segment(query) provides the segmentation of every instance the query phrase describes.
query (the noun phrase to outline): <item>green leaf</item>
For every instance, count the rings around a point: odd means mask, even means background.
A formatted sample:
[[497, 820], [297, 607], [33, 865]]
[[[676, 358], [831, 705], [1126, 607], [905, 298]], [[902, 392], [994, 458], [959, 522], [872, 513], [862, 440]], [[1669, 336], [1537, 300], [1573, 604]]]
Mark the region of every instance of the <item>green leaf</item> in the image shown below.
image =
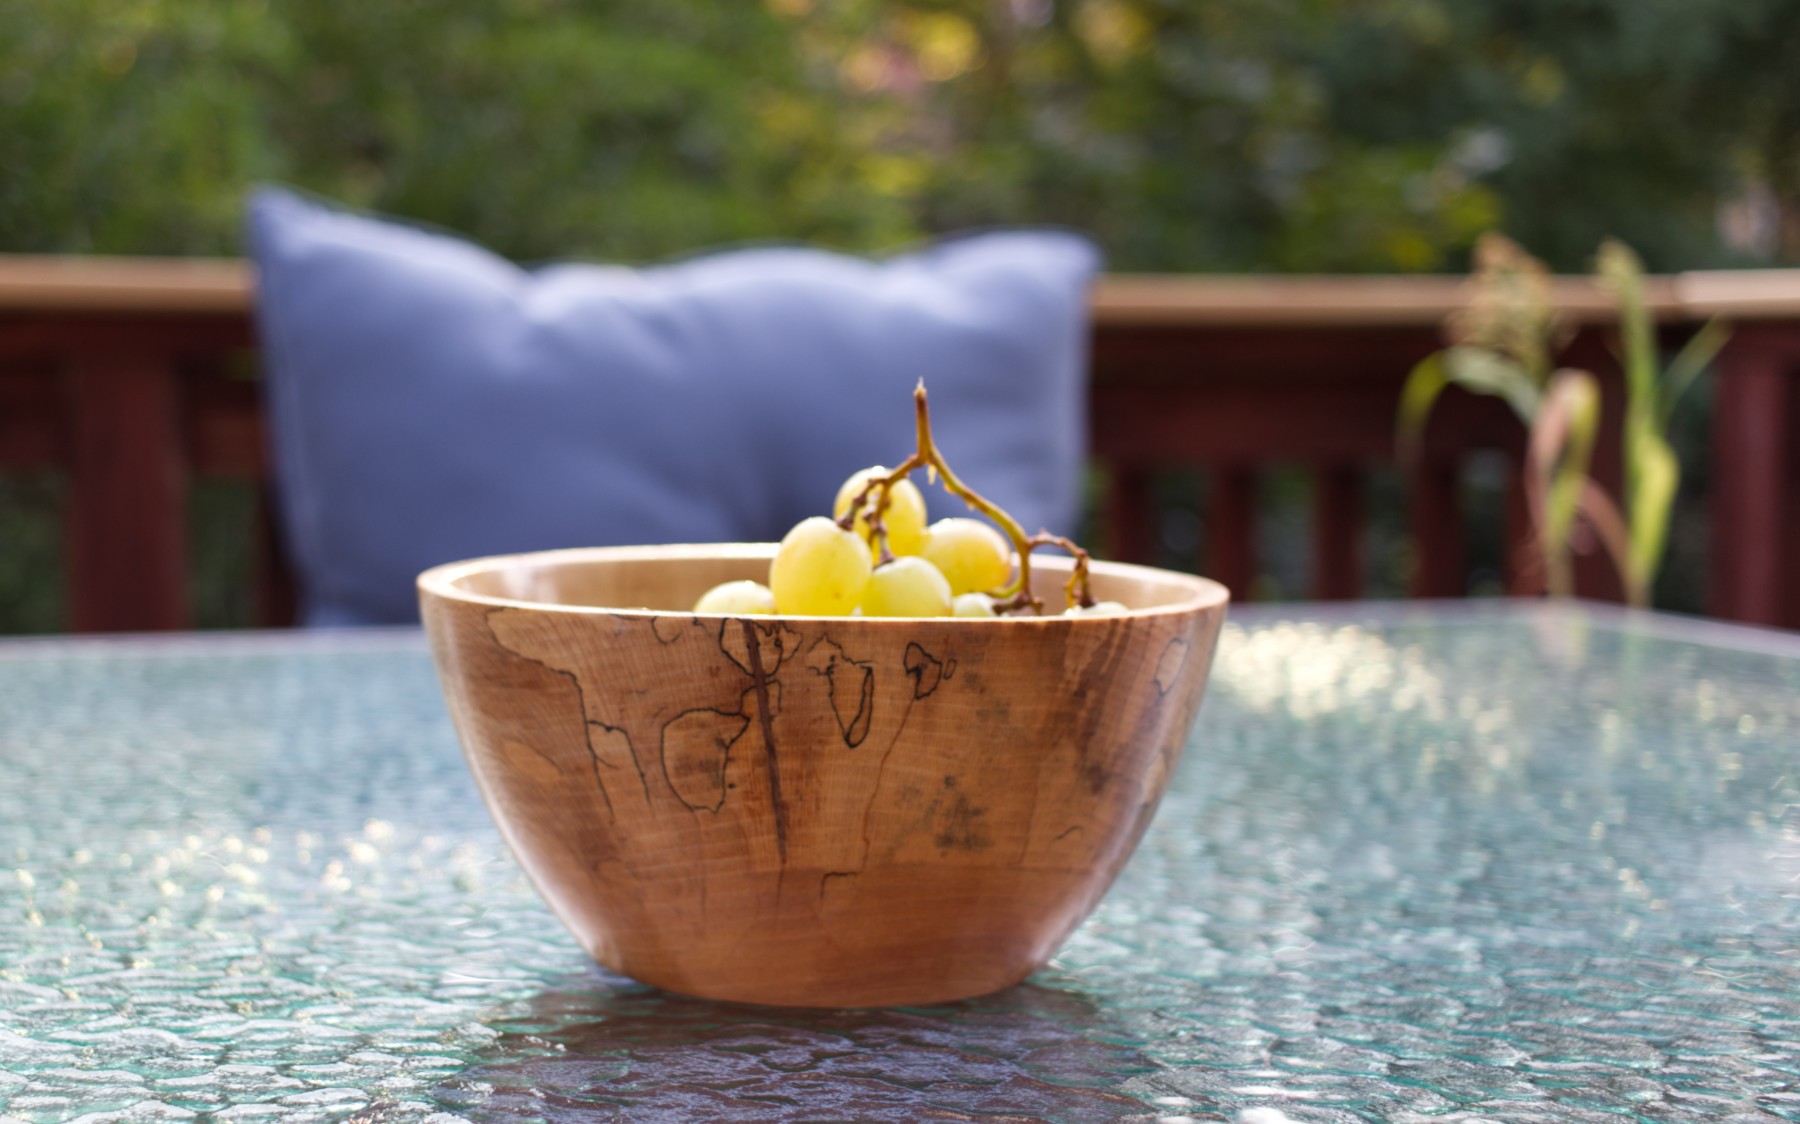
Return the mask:
[[1670, 363], [1665, 373], [1659, 421], [1660, 428], [1666, 431], [1675, 406], [1688, 388], [1713, 361], [1730, 338], [1730, 329], [1716, 318], [1709, 321], [1687, 342]]
[[1561, 555], [1567, 548], [1591, 459], [1600, 419], [1598, 382], [1587, 372], [1563, 369], [1553, 374], [1531, 426], [1530, 451], [1534, 469], [1544, 490], [1541, 533], [1546, 550]]
[[1679, 483], [1679, 464], [1673, 450], [1663, 438], [1653, 433], [1639, 438], [1631, 452], [1631, 458], [1637, 469], [1638, 485], [1629, 502], [1630, 552], [1631, 567], [1628, 576], [1634, 604], [1645, 604], [1664, 551], [1673, 504]]
[[1472, 392], [1503, 398], [1523, 421], [1529, 426], [1538, 409], [1541, 391], [1524, 366], [1506, 357], [1483, 348], [1464, 346], [1456, 346], [1443, 351], [1445, 375], [1450, 382]]
[[1656, 437], [1657, 421], [1666, 411], [1657, 381], [1658, 354], [1654, 330], [1646, 305], [1642, 265], [1635, 253], [1622, 243], [1611, 239], [1600, 247], [1596, 266], [1601, 282], [1615, 293], [1619, 308], [1626, 387], [1626, 399], [1623, 419], [1625, 507], [1629, 513], [1638, 509], [1637, 497], [1644, 487], [1639, 459], [1635, 454], [1645, 440]]
[[1642, 264], [1630, 248], [1615, 240], [1608, 240], [1601, 246], [1597, 261], [1597, 269], [1602, 283], [1614, 293], [1619, 305], [1620, 323], [1629, 398], [1648, 412], [1656, 392], [1655, 380], [1657, 353], [1653, 328], [1647, 308]]
[[1413, 367], [1402, 390], [1396, 422], [1397, 456], [1403, 465], [1416, 461], [1422, 442], [1425, 422], [1436, 400], [1448, 383], [1444, 371], [1442, 352], [1432, 353]]
[[1629, 598], [1634, 605], [1644, 604], [1632, 576], [1629, 540], [1624, 518], [1614, 503], [1597, 482], [1590, 478], [1585, 481], [1578, 504], [1581, 515], [1595, 532], [1619, 574], [1624, 578]]

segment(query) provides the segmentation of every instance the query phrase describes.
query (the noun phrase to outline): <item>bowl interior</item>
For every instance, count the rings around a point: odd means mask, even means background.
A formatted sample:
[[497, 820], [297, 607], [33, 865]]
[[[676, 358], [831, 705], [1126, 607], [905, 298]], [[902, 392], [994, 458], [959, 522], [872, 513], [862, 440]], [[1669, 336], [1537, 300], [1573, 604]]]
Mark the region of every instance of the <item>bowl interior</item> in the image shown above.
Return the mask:
[[[422, 576], [420, 583], [438, 594], [452, 598], [549, 607], [586, 607], [687, 613], [701, 594], [720, 582], [744, 579], [765, 581], [775, 544], [700, 544], [692, 545], [593, 548], [493, 557], [439, 567]], [[1193, 609], [1226, 598], [1223, 587], [1200, 577], [1133, 565], [1095, 561], [1091, 569], [1091, 588], [1096, 599], [1119, 601], [1133, 609]], [[1051, 606], [1059, 605], [1073, 563], [1068, 557], [1033, 555], [1033, 588]]]

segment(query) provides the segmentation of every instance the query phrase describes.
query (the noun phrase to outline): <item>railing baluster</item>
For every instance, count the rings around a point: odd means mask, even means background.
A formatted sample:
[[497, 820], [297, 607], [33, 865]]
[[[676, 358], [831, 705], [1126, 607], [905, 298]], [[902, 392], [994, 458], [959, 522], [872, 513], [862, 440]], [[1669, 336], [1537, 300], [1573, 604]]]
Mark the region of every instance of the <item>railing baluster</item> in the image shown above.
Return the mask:
[[72, 410], [73, 462], [68, 510], [70, 607], [71, 625], [75, 631], [174, 629], [188, 627], [186, 473], [182, 451], [178, 381], [170, 357], [124, 342], [76, 351], [67, 367]]
[[1318, 466], [1313, 473], [1314, 483], [1312, 521], [1313, 532], [1312, 593], [1319, 600], [1347, 600], [1360, 596], [1364, 585], [1362, 539], [1365, 520], [1365, 483], [1363, 470], [1354, 464], [1336, 463]]
[[258, 491], [255, 519], [255, 545], [252, 557], [255, 622], [258, 627], [290, 627], [296, 623], [298, 598], [293, 574], [287, 563], [283, 538], [276, 508], [275, 489], [271, 480], [264, 480]]
[[1547, 589], [1547, 576], [1532, 520], [1522, 472], [1515, 461], [1507, 468], [1505, 530], [1502, 551], [1502, 582], [1507, 593], [1514, 596], [1538, 596]]
[[[1783, 475], [1791, 452], [1784, 441], [1790, 412], [1800, 412], [1800, 405], [1787, 400], [1799, 382], [1788, 375], [1800, 349], [1790, 332], [1751, 329], [1740, 330], [1718, 359], [1713, 436], [1716, 471], [1712, 509], [1709, 612], [1720, 617], [1764, 625], [1800, 624], [1784, 618], [1782, 541], [1785, 510]], [[1800, 604], [1789, 611], [1800, 615]]]
[[1255, 514], [1257, 479], [1254, 469], [1240, 465], [1214, 466], [1210, 473], [1210, 500], [1205, 530], [1207, 566], [1206, 573], [1229, 589], [1234, 599], [1245, 602], [1251, 599], [1256, 575]]
[[1108, 486], [1106, 516], [1109, 557], [1115, 560], [1136, 563], [1152, 562], [1153, 541], [1151, 490], [1152, 474], [1145, 466], [1115, 461], [1108, 466]]
[[1467, 566], [1463, 513], [1460, 501], [1460, 474], [1455, 460], [1425, 458], [1408, 473], [1410, 547], [1413, 563], [1409, 581], [1409, 594], [1414, 597], [1445, 598], [1464, 594]]

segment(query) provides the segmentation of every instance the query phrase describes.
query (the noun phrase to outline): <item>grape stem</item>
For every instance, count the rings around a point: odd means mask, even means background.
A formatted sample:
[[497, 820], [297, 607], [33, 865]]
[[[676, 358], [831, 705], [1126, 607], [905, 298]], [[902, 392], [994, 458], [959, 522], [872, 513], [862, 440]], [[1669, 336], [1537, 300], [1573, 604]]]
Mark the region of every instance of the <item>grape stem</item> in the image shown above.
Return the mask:
[[[1089, 587], [1089, 553], [1071, 540], [1043, 531], [1031, 537], [1009, 513], [962, 482], [938, 450], [931, 432], [926, 390], [922, 378], [914, 390], [917, 450], [887, 474], [870, 480], [857, 494], [837, 523], [845, 530], [852, 530], [858, 513], [862, 513], [880, 549], [880, 565], [893, 561], [883, 517], [889, 505], [892, 487], [919, 468], [926, 468], [928, 480], [941, 476], [944, 488], [998, 525], [1007, 536], [1018, 558], [1018, 572], [1013, 581], [988, 594], [996, 600], [995, 612], [1008, 613], [1028, 607], [1041, 615], [1043, 602], [1030, 592], [1030, 562], [1032, 551], [1039, 546], [1056, 546], [1070, 553], [1076, 561], [1065, 591], [1070, 607], [1091, 607], [1095, 602]], [[870, 511], [862, 511], [873, 493], [879, 493]]]
[[1090, 608], [1096, 603], [1089, 588], [1089, 573], [1090, 557], [1088, 552], [1066, 537], [1055, 535], [1044, 530], [1027, 540], [1030, 546], [1053, 546], [1061, 548], [1073, 556], [1075, 560], [1070, 579], [1064, 586], [1070, 607]]

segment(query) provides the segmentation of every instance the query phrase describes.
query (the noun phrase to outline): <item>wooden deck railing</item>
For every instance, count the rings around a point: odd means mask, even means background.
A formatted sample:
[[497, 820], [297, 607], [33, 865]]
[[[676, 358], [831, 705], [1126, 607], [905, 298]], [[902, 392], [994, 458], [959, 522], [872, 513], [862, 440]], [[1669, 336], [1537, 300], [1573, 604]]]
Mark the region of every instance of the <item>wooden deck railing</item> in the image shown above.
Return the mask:
[[[1151, 481], [1162, 468], [1203, 468], [1210, 487], [1203, 570], [1245, 593], [1255, 577], [1258, 477], [1276, 462], [1305, 464], [1313, 477], [1311, 594], [1323, 598], [1357, 597], [1365, 590], [1365, 490], [1370, 468], [1392, 463], [1394, 406], [1407, 369], [1441, 342], [1439, 324], [1466, 294], [1460, 278], [1112, 276], [1093, 295], [1092, 449], [1107, 472], [1108, 554], [1132, 560], [1152, 553]], [[253, 279], [241, 261], [0, 257], [0, 471], [53, 467], [66, 472], [70, 627], [79, 631], [178, 628], [188, 624], [186, 534], [187, 488], [200, 475], [269, 478], [250, 315]], [[1715, 616], [1800, 628], [1800, 272], [1689, 273], [1653, 279], [1652, 306], [1664, 330], [1677, 335], [1716, 315], [1732, 322], [1734, 334], [1716, 369], [1708, 603]], [[1494, 401], [1452, 393], [1432, 418], [1422, 459], [1407, 474], [1414, 596], [1458, 596], [1467, 584], [1458, 478], [1471, 454], [1492, 449], [1516, 458], [1523, 438], [1516, 422]], [[1568, 359], [1617, 380], [1607, 345], [1613, 318], [1610, 301], [1586, 279], [1561, 279], [1557, 298], [1582, 324]], [[270, 518], [259, 518], [259, 615], [266, 624], [291, 620], [292, 600]], [[1508, 587], [1531, 589], [1522, 506], [1515, 494], [1508, 533]], [[1598, 457], [1601, 466], [1617, 461], [1617, 393]], [[1586, 593], [1617, 593], [1602, 566], [1579, 576]]]

